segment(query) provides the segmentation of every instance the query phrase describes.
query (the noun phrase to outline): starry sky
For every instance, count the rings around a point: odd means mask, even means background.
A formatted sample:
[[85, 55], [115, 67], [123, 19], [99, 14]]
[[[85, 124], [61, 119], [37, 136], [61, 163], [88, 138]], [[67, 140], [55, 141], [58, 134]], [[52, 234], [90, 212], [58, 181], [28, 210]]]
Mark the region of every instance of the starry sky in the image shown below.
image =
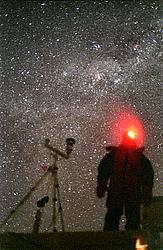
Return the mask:
[[[1, 20], [0, 31], [1, 39], [0, 54], [1, 100], [0, 104], [1, 120], [0, 169], [1, 223], [12, 210], [22, 200], [25, 195], [46, 172], [46, 167], [50, 164], [49, 153], [44, 145], [45, 138], [49, 138], [52, 145], [65, 152], [65, 141], [67, 137], [73, 137], [76, 141], [71, 157], [67, 160], [61, 158], [58, 162], [58, 177], [66, 231], [102, 230], [105, 208], [105, 199], [99, 200], [95, 193], [97, 169], [100, 160], [105, 154], [105, 145], [117, 145], [120, 138], [117, 128], [121, 116], [134, 116], [143, 124], [145, 153], [151, 161], [155, 172], [154, 195], [163, 195], [162, 184], [163, 176], [162, 163], [162, 70], [163, 54], [161, 50], [163, 21], [163, 7], [160, 1], [42, 1], [17, 1], [1, 0], [0, 16]], [[17, 211], [4, 227], [4, 231], [30, 232], [33, 226], [37, 200], [46, 195], [50, 197], [49, 203], [45, 206], [42, 223], [41, 231], [51, 230], [52, 210], [52, 183], [49, 175], [24, 204]], [[60, 220], [58, 215], [58, 230], [60, 230]]]

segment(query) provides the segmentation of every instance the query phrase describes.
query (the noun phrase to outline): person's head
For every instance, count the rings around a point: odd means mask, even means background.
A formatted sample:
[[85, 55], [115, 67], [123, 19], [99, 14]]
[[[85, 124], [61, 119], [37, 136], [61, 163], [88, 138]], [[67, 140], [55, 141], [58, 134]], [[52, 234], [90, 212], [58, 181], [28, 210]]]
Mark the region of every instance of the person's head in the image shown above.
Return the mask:
[[136, 137], [133, 131], [126, 131], [123, 136], [122, 139], [120, 146], [123, 146], [121, 147], [125, 148], [129, 150], [133, 150], [136, 149], [138, 145], [137, 145], [136, 141]]

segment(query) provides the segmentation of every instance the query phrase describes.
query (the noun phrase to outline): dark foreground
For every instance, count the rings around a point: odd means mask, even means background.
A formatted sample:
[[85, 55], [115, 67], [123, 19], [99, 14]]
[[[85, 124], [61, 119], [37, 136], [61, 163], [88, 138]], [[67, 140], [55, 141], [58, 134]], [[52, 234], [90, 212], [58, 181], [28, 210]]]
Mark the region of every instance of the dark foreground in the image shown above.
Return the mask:
[[[42, 233], [34, 235], [35, 234], [14, 233], [10, 232], [6, 233], [0, 235], [0, 250], [7, 249], [18, 249], [22, 250], [27, 249], [48, 249], [52, 250], [53, 249], [57, 250], [62, 249], [68, 249], [75, 250], [82, 249], [87, 250], [94, 249], [121, 250], [144, 249], [163, 249], [157, 243], [157, 246], [151, 246], [150, 247], [151, 243], [149, 239], [149, 234], [146, 232], [131, 232], [122, 231], [118, 232], [68, 232], [62, 233], [64, 232], [48, 233]], [[136, 239], [140, 239], [140, 243], [144, 244], [145, 248], [135, 246]], [[148, 243], [148, 248], [146, 247]]]

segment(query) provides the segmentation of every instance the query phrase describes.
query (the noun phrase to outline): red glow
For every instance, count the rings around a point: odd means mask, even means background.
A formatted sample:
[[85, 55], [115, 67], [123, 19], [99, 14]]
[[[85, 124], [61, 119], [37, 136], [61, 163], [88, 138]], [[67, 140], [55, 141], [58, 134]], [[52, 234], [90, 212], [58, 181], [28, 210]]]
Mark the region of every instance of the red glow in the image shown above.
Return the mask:
[[126, 134], [129, 139], [134, 141], [138, 147], [142, 146], [144, 142], [144, 132], [141, 120], [140, 119], [136, 114], [126, 111], [118, 115], [117, 113], [117, 117], [112, 124], [112, 139], [113, 143], [118, 144], [120, 144], [121, 143], [124, 136]]

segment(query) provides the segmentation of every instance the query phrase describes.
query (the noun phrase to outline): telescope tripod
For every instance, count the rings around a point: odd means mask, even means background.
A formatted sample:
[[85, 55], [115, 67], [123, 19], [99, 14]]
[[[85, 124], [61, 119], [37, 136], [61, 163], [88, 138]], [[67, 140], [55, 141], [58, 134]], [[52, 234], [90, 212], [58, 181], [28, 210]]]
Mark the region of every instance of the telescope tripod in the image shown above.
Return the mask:
[[[2, 222], [1, 227], [3, 227], [8, 221], [17, 211], [31, 196], [39, 185], [47, 178], [50, 173], [53, 183], [52, 191], [53, 209], [52, 221], [53, 225], [53, 232], [54, 232], [58, 231], [56, 230], [57, 214], [56, 216], [57, 210], [57, 202], [58, 204], [58, 211], [60, 214], [61, 224], [63, 233], [65, 230], [63, 217], [63, 213], [61, 203], [59, 187], [57, 172], [58, 172], [58, 168], [56, 165], [56, 159], [53, 164], [50, 166], [49, 167], [45, 174], [36, 182], [35, 186], [33, 186], [25, 196], [17, 205], [15, 209], [11, 211], [7, 218]], [[41, 221], [42, 209], [44, 206], [46, 202], [43, 201], [44, 197], [42, 200], [44, 204], [39, 204], [39, 203], [41, 200], [37, 202], [38, 210], [36, 214], [35, 221], [33, 229], [33, 232], [38, 233]]]
[[[58, 178], [57, 174], [58, 168], [54, 162], [48, 169], [48, 170], [51, 174], [52, 179], [53, 183], [53, 188], [52, 193], [53, 191], [53, 213], [52, 218], [53, 228], [53, 232], [55, 232], [57, 231], [56, 227], [57, 217], [57, 208], [56, 206], [58, 202], [58, 211], [60, 214], [61, 224], [63, 233], [65, 230], [63, 215], [63, 212], [61, 203], [59, 187]], [[33, 227], [33, 231], [34, 233], [38, 233], [41, 221], [42, 211], [42, 209], [48, 201], [50, 197], [46, 196], [37, 202], [37, 207], [39, 208], [37, 211], [35, 218], [35, 222]]]
[[[4, 221], [2, 222], [1, 227], [3, 227], [8, 221], [25, 202], [29, 199], [32, 194], [36, 189], [44, 180], [49, 174], [50, 172], [53, 182], [53, 189], [52, 193], [53, 207], [52, 221], [53, 225], [53, 232], [57, 231], [56, 227], [57, 217], [56, 212], [57, 214], [57, 208], [56, 206], [58, 202], [58, 211], [60, 215], [62, 230], [64, 233], [65, 229], [63, 215], [63, 213], [61, 203], [59, 187], [58, 176], [58, 170], [57, 163], [59, 156], [62, 158], [68, 159], [72, 151], [75, 140], [69, 137], [66, 141], [67, 144], [66, 149], [66, 153], [64, 153], [57, 149], [49, 145], [50, 141], [49, 139], [45, 139], [45, 147], [49, 148], [50, 154], [51, 158], [52, 156], [52, 163], [49, 167], [44, 175], [36, 182], [35, 186], [33, 186], [25, 196], [10, 213]], [[33, 232], [38, 233], [40, 224], [41, 222], [42, 209], [48, 201], [49, 199], [48, 195], [37, 202], [38, 209], [35, 218], [35, 222], [33, 228]]]

